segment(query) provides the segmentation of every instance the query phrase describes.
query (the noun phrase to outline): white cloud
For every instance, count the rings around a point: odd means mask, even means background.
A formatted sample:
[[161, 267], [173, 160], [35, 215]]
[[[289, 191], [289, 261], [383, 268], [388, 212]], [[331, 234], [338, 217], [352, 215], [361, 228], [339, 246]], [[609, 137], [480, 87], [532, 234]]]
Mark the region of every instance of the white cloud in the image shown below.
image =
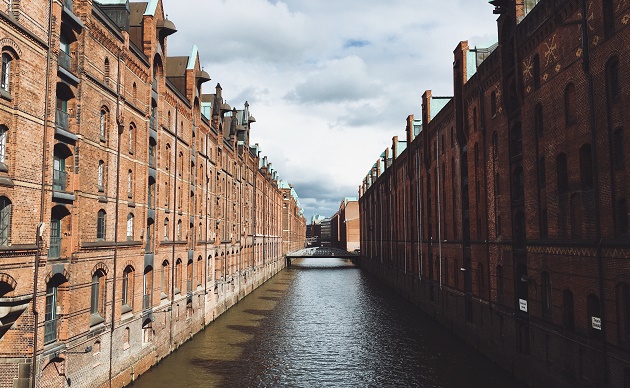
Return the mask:
[[163, 0], [165, 12], [180, 30], [168, 39], [168, 55], [187, 55], [193, 43], [198, 45], [201, 62], [214, 80], [204, 85], [206, 92], [212, 92], [218, 81], [229, 104], [238, 108], [247, 100], [257, 121], [252, 129], [252, 143], [258, 142], [283, 179], [293, 183], [308, 217], [314, 213], [332, 216], [345, 196], [357, 196], [357, 188], [374, 162], [395, 136], [404, 137], [405, 119], [410, 114], [421, 115], [421, 93], [431, 89], [435, 95], [452, 95], [452, 53], [460, 40], [468, 40], [472, 46], [490, 43], [496, 35], [496, 18], [486, 0], [389, 0], [364, 0], [360, 3], [335, 0]]
[[336, 59], [329, 61], [307, 77], [305, 81], [298, 84], [295, 87], [286, 97], [289, 101], [300, 103], [332, 103], [363, 100], [368, 99], [379, 93], [379, 84], [370, 77], [367, 67], [361, 58], [354, 56], [349, 56], [341, 59]]

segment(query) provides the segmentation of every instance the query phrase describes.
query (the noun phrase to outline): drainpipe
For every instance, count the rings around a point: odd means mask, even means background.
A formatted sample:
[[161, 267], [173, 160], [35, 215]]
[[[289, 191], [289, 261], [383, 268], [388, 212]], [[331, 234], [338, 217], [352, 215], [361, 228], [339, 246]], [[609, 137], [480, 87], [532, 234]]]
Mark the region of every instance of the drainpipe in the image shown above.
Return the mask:
[[439, 264], [439, 270], [440, 274], [439, 281], [439, 286], [442, 290], [442, 249], [441, 226], [441, 203], [440, 199], [441, 195], [440, 190], [440, 165], [438, 157], [439, 149], [439, 130], [436, 134], [436, 141], [435, 145], [436, 147], [435, 151], [436, 165], [437, 197], [437, 202], [438, 210], [437, 208], [438, 226], [438, 248], [440, 261]]
[[608, 386], [608, 345], [605, 334], [606, 333], [604, 280], [603, 275], [602, 238], [600, 220], [600, 208], [601, 204], [600, 191], [598, 181], [597, 158], [597, 152], [596, 148], [597, 142], [597, 131], [595, 115], [594, 89], [593, 78], [590, 68], [590, 55], [588, 31], [587, 8], [587, 1], [582, 0], [582, 40], [583, 58], [582, 65], [587, 81], [589, 99], [588, 104], [589, 124], [591, 128], [591, 136], [592, 150], [591, 167], [593, 175], [593, 189], [595, 192], [595, 221], [596, 227], [595, 236], [597, 255], [598, 274], [600, 301], [601, 328], [603, 341], [604, 355], [604, 386]]
[[421, 283], [422, 280], [423, 258], [423, 245], [422, 222], [422, 215], [421, 192], [421, 181], [422, 177], [419, 173], [420, 169], [419, 152], [416, 155], [416, 173], [418, 174], [417, 185], [417, 210], [416, 214], [417, 222], [417, 228], [418, 248], [419, 252], [418, 259], [418, 266], [419, 270], [418, 277]]
[[47, 57], [45, 89], [45, 102], [43, 135], [42, 148], [41, 188], [40, 199], [40, 217], [38, 229], [36, 235], [36, 242], [37, 248], [34, 266], [32, 311], [34, 319], [33, 326], [33, 350], [31, 366], [31, 387], [36, 388], [37, 364], [38, 328], [37, 294], [40, 258], [40, 235], [43, 231], [44, 224], [45, 198], [46, 194], [45, 187], [46, 163], [47, 155], [47, 144], [48, 122], [50, 99], [50, 95], [49, 91], [50, 85], [51, 57], [52, 35], [52, 21], [53, 17], [52, 12], [52, 8], [53, 0], [49, 0], [48, 17], [49, 15]]
[[407, 171], [404, 171], [403, 178], [403, 230], [404, 252], [404, 273], [407, 274], [407, 222], [406, 213], [407, 215], [406, 206], [406, 190], [407, 192], [406, 183], [406, 175]]
[[209, 221], [208, 206], [209, 191], [208, 184], [209, 183], [208, 166], [209, 161], [208, 154], [208, 134], [206, 134], [206, 140], [204, 146], [204, 153], [206, 157], [205, 170], [205, 184], [205, 194], [204, 198], [205, 200], [205, 209], [204, 213], [205, 219], [205, 232], [204, 257], [205, 265], [204, 288], [203, 315], [203, 322], [205, 328], [206, 320], [206, 302], [208, 290], [207, 286], [208, 272], [208, 265], [210, 264], [208, 258], [208, 219]]
[[[483, 142], [482, 141], [483, 147], [484, 169], [485, 169], [488, 164], [487, 146], [486, 138], [487, 140], [487, 132], [485, 110], [485, 101], [482, 87], [480, 84], [478, 88], [479, 94], [481, 125], [481, 130]], [[487, 262], [486, 264], [487, 280], [488, 304], [491, 312], [492, 312], [491, 291], [491, 278], [489, 242], [489, 217], [486, 216], [485, 225], [486, 237], [485, 241], [486, 249], [486, 258]], [[484, 201], [485, 213], [488, 214], [488, 181], [487, 170], [484, 170], [483, 175], [485, 192]], [[495, 200], [495, 218], [496, 216], [496, 198]], [[494, 169], [495, 167], [493, 162], [493, 178], [494, 176]], [[538, 153], [536, 159], [538, 161]]]
[[[120, 110], [120, 86], [121, 50], [120, 48], [117, 57], [117, 85], [116, 103], [117, 135], [117, 148], [116, 157], [117, 161], [116, 166], [116, 188], [114, 232], [114, 249], [113, 264], [112, 297], [111, 319], [110, 336], [110, 356], [113, 351], [113, 340], [115, 325], [116, 288], [117, 264], [118, 242], [119, 203], [120, 199], [119, 191], [120, 175], [120, 149], [121, 135], [124, 129], [123, 120], [120, 118], [122, 113]], [[109, 357], [109, 386], [112, 387], [113, 357]]]
[[[170, 310], [169, 335], [169, 348], [172, 349], [173, 339], [173, 316], [175, 288], [175, 273], [176, 269], [175, 256], [175, 243], [177, 223], [175, 213], [176, 215], [177, 187], [177, 166], [178, 124], [179, 117], [178, 116], [178, 106], [175, 109], [175, 136], [173, 150], [174, 161], [173, 192], [173, 201], [172, 205], [173, 209], [172, 241], [171, 248], [171, 288], [170, 292], [171, 296], [170, 301], [171, 306]], [[181, 268], [183, 274], [183, 267], [182, 269]], [[168, 155], [169, 159], [170, 155]]]

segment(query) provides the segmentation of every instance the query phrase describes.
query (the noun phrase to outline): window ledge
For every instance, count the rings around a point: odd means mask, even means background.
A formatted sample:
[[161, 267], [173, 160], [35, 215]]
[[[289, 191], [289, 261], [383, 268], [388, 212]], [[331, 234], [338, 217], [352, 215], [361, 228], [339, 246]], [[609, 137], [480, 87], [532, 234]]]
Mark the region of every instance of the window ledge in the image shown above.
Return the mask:
[[132, 310], [131, 306], [130, 306], [127, 304], [123, 304], [121, 308], [121, 314], [125, 314], [131, 312]]
[[9, 92], [5, 90], [0, 88], [0, 98], [11, 102], [12, 101], [12, 97], [10, 93]]
[[105, 319], [99, 314], [91, 314], [90, 317], [90, 327], [92, 327], [102, 323], [104, 323]]

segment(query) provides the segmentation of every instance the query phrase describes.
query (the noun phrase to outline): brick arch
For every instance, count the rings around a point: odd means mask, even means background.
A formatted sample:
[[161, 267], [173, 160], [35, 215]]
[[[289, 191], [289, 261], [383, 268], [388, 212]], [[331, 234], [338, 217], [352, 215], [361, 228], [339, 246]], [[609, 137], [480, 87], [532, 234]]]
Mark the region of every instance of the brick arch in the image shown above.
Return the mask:
[[624, 274], [620, 274], [613, 278], [613, 281], [615, 285], [615, 286], [621, 283], [625, 283], [624, 282], [630, 285], [630, 276]]
[[45, 279], [45, 284], [49, 284], [48, 283], [54, 276], [59, 274], [60, 275], [66, 279], [66, 281], [69, 281], [70, 279], [70, 275], [65, 268], [64, 268], [63, 272], [58, 273], [54, 273], [50, 272], [48, 273]]
[[0, 273], [0, 282], [2, 282], [6, 283], [11, 286], [12, 289], [15, 290], [17, 286], [17, 282], [14, 278], [9, 275], [5, 273]]
[[101, 262], [98, 262], [94, 267], [91, 273], [92, 274], [93, 274], [99, 270], [103, 271], [106, 276], [109, 271], [108, 268], [105, 263]]
[[135, 270], [135, 264], [132, 260], [128, 260], [125, 264], [123, 268], [131, 267], [132, 268]]
[[0, 47], [2, 47], [2, 51], [5, 51], [7, 48], [13, 51], [19, 59], [19, 57], [22, 57], [22, 52], [18, 44], [12, 39], [7, 37], [0, 40]]

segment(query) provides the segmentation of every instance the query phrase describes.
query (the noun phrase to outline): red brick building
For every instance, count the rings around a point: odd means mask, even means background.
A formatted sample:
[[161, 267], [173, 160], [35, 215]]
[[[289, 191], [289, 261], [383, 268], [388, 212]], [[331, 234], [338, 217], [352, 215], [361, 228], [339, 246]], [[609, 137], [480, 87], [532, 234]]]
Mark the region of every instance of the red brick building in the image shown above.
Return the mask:
[[380, 276], [469, 343], [532, 386], [626, 386], [630, 385], [630, 241], [628, 233], [628, 181], [626, 124], [630, 122], [627, 108], [630, 98], [629, 80], [630, 4], [624, 1], [541, 0], [520, 2], [497, 0], [499, 44], [491, 48], [471, 50], [464, 41], [455, 49], [453, 66], [454, 86], [453, 97], [435, 97], [428, 90], [422, 97], [422, 119], [407, 118], [406, 141], [396, 139], [371, 169], [360, 188], [361, 242], [364, 266]]
[[[161, 1], [24, 0], [8, 2], [0, 13], [0, 46], [2, 53], [0, 92], [0, 387], [75, 386], [126, 385], [283, 267], [285, 249], [304, 245], [305, 223], [293, 197], [285, 198], [270, 163], [248, 142], [253, 119], [247, 103], [240, 111], [225, 104], [220, 84], [213, 95], [202, 94], [201, 85], [211, 79], [201, 68], [196, 47], [185, 57], [167, 57], [168, 41], [177, 27], [164, 17]], [[290, 221], [293, 233], [283, 234], [283, 216]]]

